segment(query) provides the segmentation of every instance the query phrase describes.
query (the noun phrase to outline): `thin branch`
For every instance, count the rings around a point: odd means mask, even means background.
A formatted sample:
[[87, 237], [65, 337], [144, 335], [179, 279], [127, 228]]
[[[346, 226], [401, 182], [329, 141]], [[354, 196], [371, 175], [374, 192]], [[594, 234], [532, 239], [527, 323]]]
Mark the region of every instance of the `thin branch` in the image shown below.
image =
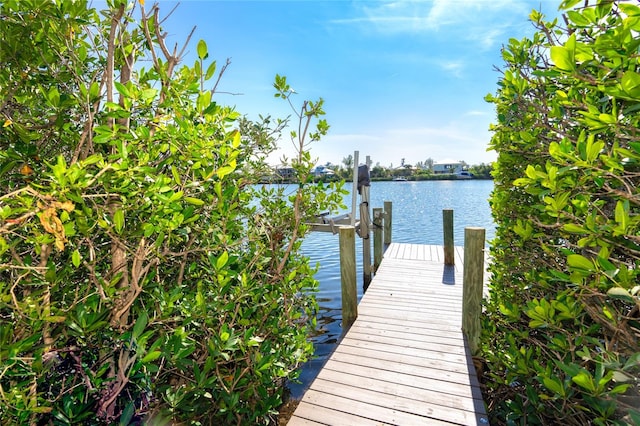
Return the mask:
[[222, 67], [219, 73], [215, 83], [213, 87], [210, 92], [211, 92], [212, 97], [216, 92], [217, 94], [216, 90], [221, 79], [226, 70], [231, 63], [230, 58], [227, 58], [226, 62]]

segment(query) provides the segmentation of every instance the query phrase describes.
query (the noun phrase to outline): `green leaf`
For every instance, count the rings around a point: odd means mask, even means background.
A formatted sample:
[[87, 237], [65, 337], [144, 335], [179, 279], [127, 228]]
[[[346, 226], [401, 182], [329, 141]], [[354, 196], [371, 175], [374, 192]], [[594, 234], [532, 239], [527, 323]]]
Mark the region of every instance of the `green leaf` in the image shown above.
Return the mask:
[[177, 169], [173, 164], [171, 167], [171, 169], [172, 175], [176, 184], [181, 185], [182, 183], [180, 175]]
[[119, 426], [128, 426], [135, 412], [135, 406], [134, 401], [132, 401], [128, 403], [120, 416], [119, 422]]
[[585, 389], [592, 392], [596, 390], [596, 386], [592, 376], [584, 371], [582, 371], [572, 378], [572, 381], [580, 386]]
[[621, 79], [621, 86], [623, 91], [628, 94], [631, 98], [638, 99], [640, 98], [640, 74], [633, 71], [626, 71], [623, 75]]
[[545, 387], [550, 390], [556, 394], [560, 395], [563, 397], [567, 396], [566, 395], [564, 387], [559, 379], [555, 378], [545, 377], [543, 379], [543, 383]]
[[206, 203], [202, 200], [197, 198], [191, 197], [184, 197], [184, 201], [188, 203], [193, 205], [200, 206], [204, 205]]
[[631, 384], [621, 384], [616, 386], [608, 392], [609, 395], [622, 394], [626, 393], [629, 388], [630, 386], [631, 388]]
[[640, 17], [640, 8], [639, 6], [627, 3], [621, 3], [617, 6], [624, 12], [624, 14], [630, 17]]
[[567, 232], [574, 233], [579, 233], [581, 234], [586, 233], [589, 231], [587, 229], [579, 225], [571, 223], [568, 223], [563, 225], [563, 229]]
[[216, 61], [213, 61], [209, 66], [205, 74], [205, 80], [207, 80], [211, 78], [214, 74], [215, 73], [217, 64]]
[[567, 11], [567, 15], [570, 20], [575, 24], [578, 26], [588, 26], [591, 22], [579, 12], [574, 10], [570, 10], [572, 11]]
[[131, 97], [131, 94], [129, 90], [126, 86], [119, 82], [114, 82], [116, 89], [120, 94], [126, 97]]
[[57, 88], [56, 87], [52, 87], [49, 92], [48, 91], [47, 97], [49, 101], [52, 106], [57, 107], [60, 105], [60, 94]]
[[[598, 158], [598, 156], [604, 147], [604, 142], [600, 141], [593, 142], [593, 138], [589, 138], [587, 145], [587, 153], [586, 151], [587, 158], [587, 162], [590, 164]], [[605, 121], [602, 116], [606, 114], [602, 114], [598, 117], [602, 120], [600, 121]]]
[[182, 191], [178, 191], [174, 193], [169, 197], [169, 203], [174, 202], [183, 198], [184, 192]]
[[551, 46], [551, 58], [553, 62], [556, 66], [562, 70], [567, 71], [573, 71], [575, 67], [575, 63], [571, 62], [571, 57], [567, 49], [562, 46]]
[[582, 1], [583, 0], [563, 0], [560, 5], [559, 8], [560, 10], [564, 10], [572, 8], [574, 6]]
[[227, 263], [229, 258], [228, 252], [226, 251], [219, 256], [216, 262], [216, 268], [217, 270], [221, 270]]
[[569, 265], [574, 268], [583, 270], [588, 271], [594, 271], [594, 265], [592, 261], [581, 255], [577, 254], [572, 254], [567, 257], [567, 261]]
[[233, 167], [229, 165], [221, 167], [216, 171], [216, 172], [219, 179], [223, 179], [223, 178], [231, 173], [235, 170], [235, 167]]
[[200, 60], [205, 59], [208, 55], [206, 42], [204, 40], [200, 40], [197, 45], [197, 53]]
[[208, 107], [211, 102], [211, 92], [209, 91], [204, 91], [199, 94], [196, 103], [197, 108], [200, 113], [203, 113], [206, 108]]
[[621, 201], [623, 200], [618, 200], [615, 210], [615, 220], [620, 228], [619, 233], [622, 234], [626, 233], [627, 229], [629, 225], [629, 201], [627, 200]]
[[575, 55], [576, 40], [574, 32], [568, 39], [564, 46], [552, 46], [550, 52], [551, 58], [554, 63], [556, 67], [562, 70], [571, 72], [575, 71], [576, 66]]
[[116, 232], [119, 234], [121, 233], [124, 227], [125, 220], [124, 217], [124, 213], [122, 209], [118, 209], [115, 213], [113, 217], [113, 220]]
[[232, 143], [233, 148], [237, 149], [240, 145], [241, 141], [241, 136], [239, 131], [236, 131], [233, 138]]
[[137, 319], [132, 332], [132, 340], [137, 340], [139, 336], [143, 333], [145, 328], [146, 328], [148, 321], [148, 316], [145, 312], [141, 312]]
[[630, 293], [626, 289], [619, 287], [612, 287], [607, 291], [607, 295], [612, 296], [610, 297], [621, 299], [625, 299], [631, 302], [633, 302], [633, 298]]
[[72, 254], [72, 264], [77, 268], [80, 264], [81, 260], [81, 256], [78, 250], [76, 248]]
[[141, 362], [143, 363], [147, 363], [155, 360], [159, 358], [162, 354], [162, 352], [160, 351], [152, 351], [142, 358]]

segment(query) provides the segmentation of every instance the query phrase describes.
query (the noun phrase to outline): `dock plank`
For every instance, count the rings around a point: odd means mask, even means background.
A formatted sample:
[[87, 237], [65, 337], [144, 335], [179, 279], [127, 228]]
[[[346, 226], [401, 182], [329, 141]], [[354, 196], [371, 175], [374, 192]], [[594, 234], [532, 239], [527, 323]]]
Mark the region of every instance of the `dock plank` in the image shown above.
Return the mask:
[[432, 424], [487, 425], [488, 421], [484, 404], [470, 353], [461, 329], [463, 248], [455, 247], [454, 266], [446, 267], [442, 264], [444, 257], [443, 246], [392, 243], [385, 252], [382, 263], [358, 306], [358, 316], [303, 397], [288, 424], [294, 426], [309, 424], [342, 425], [394, 424], [399, 425]]

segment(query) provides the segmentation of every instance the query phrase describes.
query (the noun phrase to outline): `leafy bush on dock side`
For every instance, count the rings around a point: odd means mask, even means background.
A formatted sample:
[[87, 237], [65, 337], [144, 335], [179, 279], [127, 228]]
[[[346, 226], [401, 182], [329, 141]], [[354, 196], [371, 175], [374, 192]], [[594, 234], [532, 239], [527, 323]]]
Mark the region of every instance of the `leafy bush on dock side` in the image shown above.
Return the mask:
[[[299, 249], [306, 216], [337, 208], [337, 192], [327, 192], [322, 185], [301, 185], [291, 195], [280, 189], [252, 185], [266, 172], [266, 159], [286, 121], [251, 122], [216, 101], [215, 82], [227, 68], [208, 61], [207, 43], [197, 42], [195, 63], [181, 66], [182, 53], [167, 48], [157, 6], [145, 11], [143, 2], [109, 1], [109, 9], [98, 13], [82, 1], [7, 0], [0, 4], [0, 59], [0, 191], [0, 419], [2, 424], [129, 424], [153, 417], [154, 424], [266, 424], [280, 402], [280, 386], [313, 351], [306, 337], [315, 322], [314, 271]], [[302, 128], [311, 123], [312, 134], [291, 135], [301, 148], [293, 164], [303, 183], [314, 165], [304, 147], [327, 132], [321, 101], [303, 103], [298, 113]], [[284, 77], [276, 77], [276, 93], [288, 101], [292, 93]]]
[[548, 22], [535, 10], [530, 17], [537, 30], [531, 39], [510, 40], [502, 52], [505, 64], [497, 93], [486, 98], [496, 105], [497, 117], [491, 146], [499, 155], [494, 167], [495, 189], [491, 200], [497, 231], [491, 249], [493, 254], [491, 293], [484, 320], [483, 355], [488, 365], [486, 397], [494, 424], [640, 424], [639, 400], [640, 350], [640, 199], [638, 188], [640, 181], [640, 37], [640, 7], [633, 2], [601, 1], [591, 4], [575, 0], [563, 1], [564, 22]]

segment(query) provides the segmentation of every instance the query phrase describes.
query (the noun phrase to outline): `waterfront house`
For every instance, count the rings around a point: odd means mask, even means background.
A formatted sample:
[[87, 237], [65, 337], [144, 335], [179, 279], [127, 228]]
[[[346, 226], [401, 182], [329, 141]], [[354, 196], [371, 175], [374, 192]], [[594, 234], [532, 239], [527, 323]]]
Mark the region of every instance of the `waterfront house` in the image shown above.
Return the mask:
[[446, 163], [433, 163], [433, 174], [457, 174], [461, 173], [464, 169], [464, 164], [460, 162], [450, 162]]

